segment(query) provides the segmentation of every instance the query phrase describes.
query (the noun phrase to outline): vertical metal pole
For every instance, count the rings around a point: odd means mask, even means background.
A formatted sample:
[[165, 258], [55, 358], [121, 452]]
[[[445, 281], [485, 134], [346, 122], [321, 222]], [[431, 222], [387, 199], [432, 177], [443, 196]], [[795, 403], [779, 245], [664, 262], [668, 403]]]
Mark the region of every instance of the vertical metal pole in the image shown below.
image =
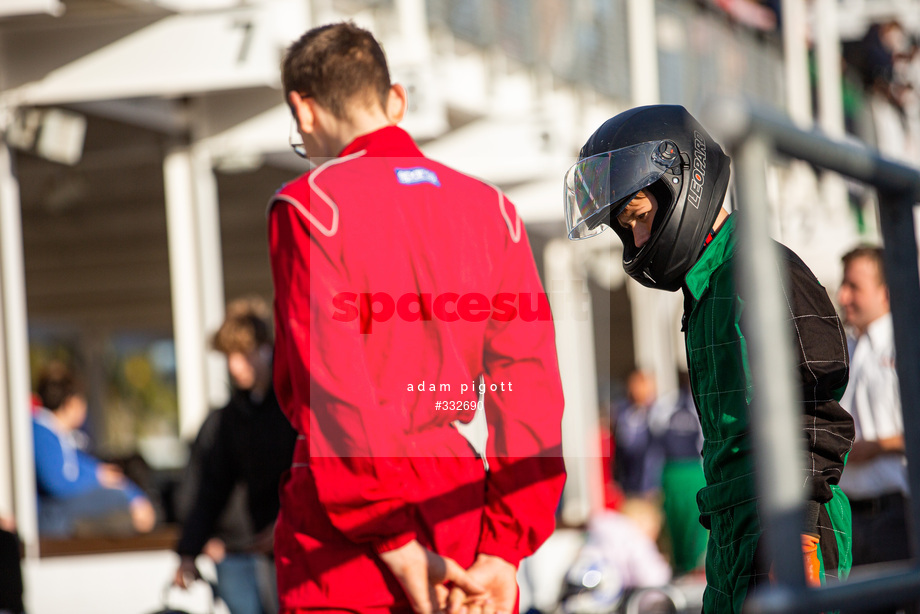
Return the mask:
[[881, 227], [884, 239], [884, 254], [886, 279], [889, 290], [897, 358], [896, 362], [901, 398], [909, 485], [912, 496], [911, 515], [913, 530], [911, 534], [912, 555], [916, 559], [920, 554], [920, 467], [920, 317], [920, 271], [918, 267], [918, 249], [914, 226], [913, 208], [917, 199], [915, 192], [888, 193], [878, 190]]
[[31, 415], [31, 382], [29, 362], [28, 331], [21, 214], [18, 182], [13, 171], [12, 155], [6, 143], [0, 140], [0, 268], [0, 281], [2, 288], [4, 337], [8, 353], [6, 357], [13, 473], [13, 493], [18, 530], [29, 554], [36, 554], [38, 541], [35, 475]]
[[740, 199], [740, 234], [736, 282], [744, 299], [745, 317], [752, 325], [747, 331], [750, 364], [755, 386], [750, 416], [750, 425], [754, 446], [757, 490], [767, 549], [779, 587], [804, 588], [804, 569], [800, 545], [800, 535], [804, 519], [804, 494], [801, 480], [794, 477], [804, 473], [801, 403], [792, 386], [792, 351], [787, 314], [788, 308], [783, 299], [779, 261], [775, 246], [767, 235], [768, 222], [765, 171], [770, 146], [763, 136], [752, 136], [739, 147], [736, 159], [739, 171], [737, 183]]
[[198, 237], [196, 232], [195, 193], [192, 181], [193, 165], [189, 148], [183, 146], [168, 153], [164, 161], [164, 173], [172, 304], [177, 373], [180, 436], [189, 439], [194, 437], [207, 412], [208, 404], [205, 382], [204, 334], [202, 320], [198, 255]]

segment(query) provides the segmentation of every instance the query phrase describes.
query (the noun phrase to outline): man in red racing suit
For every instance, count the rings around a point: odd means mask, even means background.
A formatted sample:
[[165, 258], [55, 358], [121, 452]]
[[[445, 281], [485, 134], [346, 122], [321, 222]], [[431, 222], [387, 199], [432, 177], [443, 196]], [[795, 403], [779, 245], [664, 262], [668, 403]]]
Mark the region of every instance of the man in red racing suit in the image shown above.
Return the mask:
[[[539, 281], [527, 235], [515, 208], [498, 189], [424, 157], [408, 134], [396, 126], [405, 111], [405, 90], [390, 83], [383, 55], [370, 33], [344, 22], [311, 30], [289, 48], [282, 67], [285, 90], [308, 156], [331, 158], [275, 193], [269, 209], [269, 241], [275, 292], [275, 387], [281, 406], [299, 434], [291, 470], [281, 488], [281, 510], [274, 536], [281, 610], [439, 611], [448, 599], [444, 580], [453, 582], [452, 604], [475, 598], [500, 612], [511, 612], [516, 598], [515, 568], [551, 534], [564, 478], [560, 429], [563, 402], [549, 304]], [[485, 411], [489, 425], [486, 455], [488, 469], [453, 423], [471, 421], [478, 405]], [[382, 82], [354, 88], [362, 79]]]

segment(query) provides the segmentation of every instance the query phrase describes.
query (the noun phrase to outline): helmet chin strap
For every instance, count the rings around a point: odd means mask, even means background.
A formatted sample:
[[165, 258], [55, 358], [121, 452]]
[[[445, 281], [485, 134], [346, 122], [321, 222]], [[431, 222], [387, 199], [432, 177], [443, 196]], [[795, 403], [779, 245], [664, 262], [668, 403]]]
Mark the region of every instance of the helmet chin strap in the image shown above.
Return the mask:
[[710, 244], [718, 230], [712, 229], [711, 229], [707, 236], [706, 240], [704, 242], [703, 248], [706, 249], [704, 248]]
[[697, 260], [701, 256], [708, 246], [712, 241], [716, 235], [718, 231], [717, 229], [711, 229], [707, 235], [707, 236], [697, 255]]
[[[712, 241], [715, 237], [721, 228], [724, 223], [724, 218], [720, 220], [718, 216], [717, 218], [716, 225], [708, 233], [703, 245], [700, 250], [700, 255]], [[720, 217], [722, 217], [722, 213], [728, 213], [728, 210], [723, 206], [720, 213]]]

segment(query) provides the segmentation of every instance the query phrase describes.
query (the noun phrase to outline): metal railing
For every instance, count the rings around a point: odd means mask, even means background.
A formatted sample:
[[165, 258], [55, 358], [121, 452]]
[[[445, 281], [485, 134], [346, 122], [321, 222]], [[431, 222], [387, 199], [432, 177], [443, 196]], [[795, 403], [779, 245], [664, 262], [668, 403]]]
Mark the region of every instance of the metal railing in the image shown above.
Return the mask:
[[[783, 329], [780, 279], [773, 255], [776, 246], [768, 238], [765, 166], [772, 152], [794, 157], [875, 187], [878, 193], [881, 228], [885, 244], [884, 261], [891, 305], [904, 426], [909, 485], [912, 493], [920, 493], [920, 317], [920, 274], [912, 208], [920, 199], [920, 171], [880, 156], [877, 152], [857, 145], [834, 141], [819, 133], [803, 131], [778, 113], [736, 100], [724, 100], [707, 107], [707, 122], [730, 152], [736, 165], [739, 208], [746, 212], [740, 221], [738, 283], [747, 293], [746, 307], [752, 311], [750, 358], [755, 377], [771, 384], [759, 388], [750, 409], [760, 511], [767, 550], [773, 555], [775, 584], [752, 595], [745, 607], [753, 613], [804, 613], [836, 610], [859, 611], [869, 606], [876, 608], [920, 600], [920, 567], [915, 559], [878, 568], [871, 574], [815, 589], [806, 589], [799, 537], [804, 518], [804, 493], [798, 476], [803, 473], [800, 417], [793, 387], [790, 339], [774, 332]], [[909, 519], [914, 529], [910, 537], [913, 557], [920, 551], [920, 507], [915, 500], [910, 507]]]

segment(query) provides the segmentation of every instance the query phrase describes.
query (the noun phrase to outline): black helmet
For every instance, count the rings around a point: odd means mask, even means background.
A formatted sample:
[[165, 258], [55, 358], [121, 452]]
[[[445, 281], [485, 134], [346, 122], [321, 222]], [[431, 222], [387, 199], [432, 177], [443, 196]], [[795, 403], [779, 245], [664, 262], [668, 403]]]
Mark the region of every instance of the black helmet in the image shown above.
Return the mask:
[[[570, 239], [581, 239], [597, 234], [609, 226], [618, 234], [624, 246], [623, 264], [626, 273], [645, 286], [671, 291], [679, 290], [686, 274], [696, 261], [722, 205], [729, 179], [729, 160], [720, 147], [684, 107], [676, 105], [654, 105], [634, 108], [609, 119], [594, 132], [581, 149], [578, 162], [567, 171], [565, 183], [566, 215]], [[640, 190], [651, 192], [658, 204], [650, 239], [640, 248], [636, 248], [631, 230], [622, 226], [614, 220]]]

